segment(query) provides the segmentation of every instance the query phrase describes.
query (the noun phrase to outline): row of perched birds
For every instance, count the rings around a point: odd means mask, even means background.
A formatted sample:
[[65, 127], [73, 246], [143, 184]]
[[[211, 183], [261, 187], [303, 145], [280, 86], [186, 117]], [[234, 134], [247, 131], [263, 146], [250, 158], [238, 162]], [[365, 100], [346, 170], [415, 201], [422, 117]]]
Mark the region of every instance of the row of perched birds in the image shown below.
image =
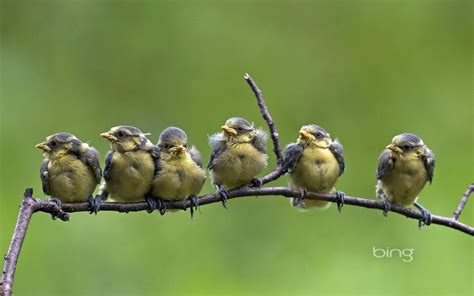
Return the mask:
[[[115, 127], [99, 135], [110, 142], [111, 149], [106, 155], [103, 175], [101, 170], [98, 151], [69, 133], [58, 133], [47, 137], [45, 141], [35, 146], [44, 151], [44, 160], [40, 172], [44, 192], [56, 202], [89, 202], [92, 212], [98, 213], [102, 201], [108, 198], [121, 202], [146, 201], [149, 213], [157, 209], [163, 214], [166, 209], [164, 201], [172, 201], [190, 199], [194, 208], [200, 203], [197, 196], [205, 183], [206, 173], [203, 168], [200, 153], [194, 146], [189, 147], [186, 133], [178, 127], [168, 127], [160, 135], [158, 143], [154, 144], [138, 128], [124, 125]], [[321, 193], [335, 193], [339, 211], [344, 203], [344, 192], [335, 191], [336, 181], [345, 171], [342, 145], [319, 126], [312, 124], [301, 127], [296, 143], [289, 144], [284, 151], [283, 170], [289, 174], [289, 188], [301, 190], [301, 196], [292, 200], [292, 206], [304, 209], [312, 207], [327, 208], [329, 201], [305, 199], [306, 191]], [[243, 185], [261, 186], [261, 182], [255, 177], [268, 165], [266, 152], [267, 136], [263, 130], [256, 128], [243, 118], [234, 117], [227, 120], [221, 131], [210, 136], [209, 141], [212, 151], [207, 168], [210, 172], [213, 183], [226, 206], [227, 190]], [[432, 181], [434, 168], [434, 155], [418, 136], [406, 133], [395, 136], [380, 156], [376, 175], [377, 179], [376, 194], [384, 203], [384, 216], [389, 210], [392, 203], [404, 206], [415, 205], [421, 212], [420, 225], [430, 224], [431, 214], [415, 201], [426, 183]], [[97, 197], [91, 195], [104, 177]]]

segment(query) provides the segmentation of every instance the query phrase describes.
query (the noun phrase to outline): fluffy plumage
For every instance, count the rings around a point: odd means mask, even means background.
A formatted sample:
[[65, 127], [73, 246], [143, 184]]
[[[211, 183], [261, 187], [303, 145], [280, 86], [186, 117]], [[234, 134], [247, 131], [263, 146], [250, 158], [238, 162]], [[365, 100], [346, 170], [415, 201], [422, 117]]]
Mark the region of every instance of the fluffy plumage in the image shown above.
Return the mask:
[[378, 182], [377, 181], [376, 195], [386, 197], [390, 202], [400, 205], [408, 206], [416, 202], [418, 196], [427, 182], [432, 182], [435, 164], [435, 156], [419, 137], [413, 134], [401, 134], [393, 138], [392, 143], [380, 154], [376, 175]]
[[205, 172], [202, 168], [202, 163], [200, 153], [195, 147], [187, 148], [187, 136], [184, 131], [176, 127], [169, 127], [161, 133], [159, 142], [157, 144], [159, 155], [157, 159], [157, 171], [152, 184], [152, 196], [164, 200], [183, 200], [198, 194], [201, 190], [206, 178]]
[[[330, 193], [335, 191], [334, 187], [337, 180], [345, 171], [345, 166], [342, 145], [336, 140], [332, 141], [329, 134], [322, 128], [316, 125], [305, 125], [300, 130], [300, 135], [297, 140], [297, 143], [289, 144], [284, 151], [285, 156], [283, 166], [284, 170], [289, 172], [289, 187], [296, 189], [304, 189], [318, 193]], [[327, 207], [330, 202], [318, 200], [310, 200], [292, 199], [292, 205], [302, 208], [312, 207], [323, 208]]]
[[73, 135], [68, 133], [58, 133], [47, 137], [45, 141], [35, 146], [43, 150], [45, 158], [40, 169], [40, 175], [44, 193], [63, 202], [83, 202], [92, 198], [92, 194], [100, 181], [102, 174], [98, 158], [99, 154], [94, 148], [85, 143], [83, 143]]
[[155, 163], [154, 159], [158, 156], [157, 149], [138, 128], [130, 126], [118, 126], [111, 129], [111, 130], [100, 135], [110, 142], [111, 150], [107, 153], [105, 162], [104, 175], [105, 182], [101, 186], [100, 198], [105, 200], [110, 194], [110, 198], [116, 201], [143, 201], [151, 189], [151, 184], [155, 171]]
[[224, 188], [229, 189], [242, 185], [250, 183], [267, 165], [267, 156], [266, 151], [267, 135], [263, 130], [257, 129], [245, 119], [234, 117], [226, 121], [225, 125], [221, 127], [224, 130], [209, 137], [209, 142], [212, 152], [208, 166], [212, 176], [214, 184], [223, 186]]

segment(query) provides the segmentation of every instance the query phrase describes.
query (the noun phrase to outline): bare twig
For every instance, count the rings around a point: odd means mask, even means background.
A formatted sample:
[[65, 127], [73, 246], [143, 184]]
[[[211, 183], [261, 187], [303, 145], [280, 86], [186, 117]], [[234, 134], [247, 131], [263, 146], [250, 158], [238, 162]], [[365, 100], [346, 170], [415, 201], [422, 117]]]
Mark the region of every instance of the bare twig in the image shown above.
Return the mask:
[[[5, 262], [0, 287], [0, 295], [10, 296], [12, 292], [14, 274], [21, 249], [31, 217], [35, 212], [45, 212], [64, 221], [69, 221], [69, 213], [74, 212], [90, 211], [89, 203], [63, 203], [60, 208], [56, 203], [43, 199], [32, 198], [33, 189], [27, 189], [21, 204], [16, 226], [9, 248], [4, 258]], [[276, 168], [261, 179], [263, 185], [277, 179], [283, 175], [282, 163], [283, 159], [279, 142], [279, 136], [273, 121], [264, 102], [261, 91], [250, 76], [246, 74], [245, 79], [255, 94], [262, 115], [269, 127], [277, 163]], [[251, 196], [269, 196], [300, 197], [301, 192], [287, 187], [278, 187], [256, 188], [249, 186], [244, 186], [231, 190], [227, 194], [229, 199]], [[472, 236], [474, 235], [474, 228], [470, 226], [457, 221], [467, 201], [469, 195], [474, 189], [474, 184], [471, 184], [463, 196], [453, 218], [432, 215], [432, 223], [455, 229]], [[148, 206], [146, 202], [117, 203], [112, 202], [103, 202], [100, 211], [135, 212], [147, 210]], [[382, 201], [346, 196], [344, 202], [348, 205], [382, 210], [385, 208]], [[419, 211], [396, 205], [391, 205], [391, 211], [405, 216], [412, 219], [421, 219], [422, 215]], [[305, 199], [315, 199], [328, 201], [333, 203], [338, 201], [337, 196], [330, 194], [320, 194], [309, 192], [305, 195]], [[222, 198], [220, 194], [214, 193], [199, 197], [199, 204], [203, 205], [221, 202]], [[191, 200], [173, 202], [171, 201], [165, 203], [167, 209], [186, 209], [192, 207]]]
[[61, 210], [56, 204], [43, 200], [38, 201], [32, 197], [33, 191], [31, 188], [25, 189], [23, 200], [21, 204], [15, 228], [11, 242], [7, 252], [4, 257], [4, 267], [0, 284], [0, 295], [11, 296], [14, 277], [14, 274], [22, 245], [27, 232], [27, 231], [32, 214], [38, 211], [47, 212], [53, 214], [66, 222], [69, 218], [69, 215]]
[[467, 202], [470, 195], [474, 190], [474, 183], [473, 183], [469, 185], [467, 189], [464, 193], [461, 199], [456, 211], [454, 213], [453, 218], [454, 220], [458, 220], [459, 217]]
[[247, 82], [251, 88], [255, 95], [257, 100], [257, 103], [261, 111], [262, 116], [269, 126], [271, 138], [272, 138], [274, 149], [273, 147], [274, 154], [275, 152], [276, 158], [277, 166], [281, 166], [283, 162], [283, 159], [279, 142], [279, 135], [276, 128], [275, 124], [268, 110], [264, 101], [262, 91], [258, 87], [252, 78], [248, 73], [244, 75], [244, 78]]
[[[300, 197], [301, 191], [285, 187], [267, 187], [257, 188], [246, 186], [227, 191], [229, 199], [253, 196], [270, 196], [273, 198], [282, 197]], [[60, 209], [54, 202], [43, 199], [33, 199], [36, 207], [35, 211], [43, 211], [55, 215], [60, 215], [65, 212], [69, 213], [74, 212], [85, 212], [90, 211], [88, 202], [80, 203], [63, 203]], [[147, 202], [103, 202], [101, 205], [101, 211], [112, 211], [126, 213], [133, 212], [146, 211], [148, 207]], [[436, 224], [455, 229], [470, 235], [474, 235], [474, 227], [464, 224], [447, 217], [432, 215], [432, 224]], [[382, 201], [357, 197], [345, 196], [345, 205], [350, 205], [360, 207], [383, 210], [385, 208]], [[416, 210], [392, 204], [391, 211], [405, 216], [409, 218], [418, 220], [422, 218], [422, 213]], [[323, 194], [307, 192], [304, 199], [321, 200], [329, 201], [333, 203], [337, 202], [337, 197], [333, 194]], [[218, 193], [204, 195], [199, 197], [199, 203], [201, 206], [218, 202], [221, 202], [222, 196]], [[167, 209], [181, 209], [193, 207], [189, 199], [184, 201], [167, 201], [165, 204]]]

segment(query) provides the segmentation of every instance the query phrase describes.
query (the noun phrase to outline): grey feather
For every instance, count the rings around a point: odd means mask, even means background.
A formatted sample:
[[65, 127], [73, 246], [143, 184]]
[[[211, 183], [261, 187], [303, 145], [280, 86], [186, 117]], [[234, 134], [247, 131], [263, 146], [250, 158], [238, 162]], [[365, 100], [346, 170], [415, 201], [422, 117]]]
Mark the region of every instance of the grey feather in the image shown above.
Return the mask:
[[379, 157], [378, 166], [376, 174], [377, 180], [380, 180], [390, 172], [391, 172], [394, 167], [394, 160], [391, 155], [391, 152], [387, 149], [385, 149], [381, 154]]
[[428, 175], [428, 179], [431, 185], [434, 176], [435, 162], [435, 157], [433, 153], [430, 149], [426, 147], [424, 151], [424, 155], [423, 158], [424, 162]]
[[49, 180], [49, 173], [48, 168], [49, 160], [44, 160], [40, 168], [40, 176], [42, 183], [42, 187], [44, 194], [49, 195], [50, 195]]
[[103, 174], [105, 181], [109, 181], [113, 164], [112, 159], [114, 151], [108, 151], [108, 153], [106, 154], [104, 170]]
[[340, 171], [339, 172], [339, 176], [341, 176], [345, 171], [345, 164], [343, 156], [343, 147], [341, 143], [336, 139], [329, 147], [329, 149], [332, 153], [338, 162]]
[[294, 143], [287, 145], [284, 150], [283, 171], [288, 172], [292, 170], [301, 157], [303, 153], [303, 148], [302, 146], [295, 143]]
[[193, 146], [189, 149], [189, 153], [192, 160], [201, 168], [202, 168], [202, 161], [200, 152]]
[[266, 153], [267, 143], [267, 134], [264, 130], [260, 129], [256, 129], [255, 131], [256, 133], [255, 137], [252, 143], [255, 148], [259, 151], [263, 153]]
[[99, 157], [99, 152], [95, 149], [91, 147], [89, 147], [89, 149], [80, 155], [79, 159], [86, 165], [92, 168], [93, 171], [97, 182], [99, 184], [101, 180], [102, 176], [102, 171], [100, 166]]
[[209, 170], [213, 169], [215, 163], [222, 152], [224, 152], [226, 148], [226, 144], [224, 140], [223, 139], [222, 133], [217, 133], [215, 134], [210, 136], [209, 139], [209, 144], [212, 150], [212, 151], [209, 162], [207, 167]]

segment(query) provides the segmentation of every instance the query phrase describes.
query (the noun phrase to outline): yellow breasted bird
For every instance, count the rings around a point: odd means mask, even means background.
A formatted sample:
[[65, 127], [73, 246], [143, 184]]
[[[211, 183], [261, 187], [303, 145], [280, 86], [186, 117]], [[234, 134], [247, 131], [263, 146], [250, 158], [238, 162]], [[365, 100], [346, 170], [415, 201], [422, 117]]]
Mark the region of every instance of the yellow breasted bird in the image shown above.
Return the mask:
[[[201, 155], [195, 147], [188, 148], [188, 138], [186, 134], [182, 129], [175, 127], [167, 127], [161, 134], [157, 144], [159, 155], [156, 164], [156, 173], [152, 183], [152, 196], [160, 200], [167, 200], [178, 201], [190, 198], [193, 206], [197, 208], [198, 204], [197, 194], [201, 191], [206, 178], [206, 174], [202, 167]], [[160, 203], [159, 211], [164, 213], [164, 203]], [[191, 218], [193, 215], [193, 207], [191, 207]]]
[[209, 137], [209, 143], [212, 149], [212, 152], [208, 166], [211, 173], [214, 184], [221, 196], [224, 207], [226, 207], [227, 194], [225, 190], [237, 187], [251, 182], [256, 186], [261, 186], [261, 182], [256, 177], [267, 165], [267, 156], [266, 151], [267, 135], [263, 130], [257, 129], [244, 118], [234, 117], [227, 120], [225, 124], [222, 128], [223, 131], [215, 134]]
[[93, 199], [92, 195], [96, 187], [100, 182], [102, 175], [98, 157], [100, 157], [98, 151], [86, 143], [82, 143], [77, 137], [69, 133], [58, 133], [47, 137], [45, 141], [34, 146], [43, 150], [45, 158], [40, 169], [40, 174], [44, 193], [52, 198], [52, 200], [59, 204], [62, 202], [80, 202], [89, 201], [92, 210], [93, 203]]
[[104, 171], [104, 182], [101, 186], [99, 195], [95, 198], [95, 213], [99, 210], [101, 201], [107, 199], [107, 197], [119, 202], [126, 202], [147, 201], [149, 207], [148, 212], [154, 211], [154, 204], [149, 194], [150, 193], [152, 180], [155, 173], [155, 160], [158, 156], [156, 148], [138, 128], [131, 126], [122, 125], [111, 128], [108, 132], [105, 132], [99, 135], [110, 142], [111, 149], [106, 155]]
[[419, 226], [428, 225], [431, 223], [431, 213], [415, 201], [427, 182], [432, 182], [435, 165], [435, 158], [433, 153], [418, 136], [408, 133], [404, 133], [393, 137], [392, 142], [380, 155], [376, 175], [377, 179], [376, 194], [384, 203], [384, 215], [386, 216], [390, 208], [391, 203], [404, 206], [414, 205], [422, 213], [422, 217], [419, 222]]
[[[321, 208], [325, 208], [329, 205], [329, 201], [317, 200], [304, 200], [304, 196], [307, 190], [317, 193], [330, 193], [335, 191], [334, 187], [339, 176], [343, 174], [345, 170], [345, 165], [343, 155], [343, 147], [337, 140], [332, 141], [330, 136], [324, 129], [317, 125], [311, 124], [302, 126], [299, 132], [299, 136], [296, 143], [290, 144], [284, 149], [284, 158], [283, 169], [289, 173], [289, 187], [295, 189], [301, 189], [301, 198], [292, 198], [292, 205], [304, 209], [311, 207]], [[339, 212], [343, 206], [345, 193], [341, 192], [336, 192], [338, 208]]]

